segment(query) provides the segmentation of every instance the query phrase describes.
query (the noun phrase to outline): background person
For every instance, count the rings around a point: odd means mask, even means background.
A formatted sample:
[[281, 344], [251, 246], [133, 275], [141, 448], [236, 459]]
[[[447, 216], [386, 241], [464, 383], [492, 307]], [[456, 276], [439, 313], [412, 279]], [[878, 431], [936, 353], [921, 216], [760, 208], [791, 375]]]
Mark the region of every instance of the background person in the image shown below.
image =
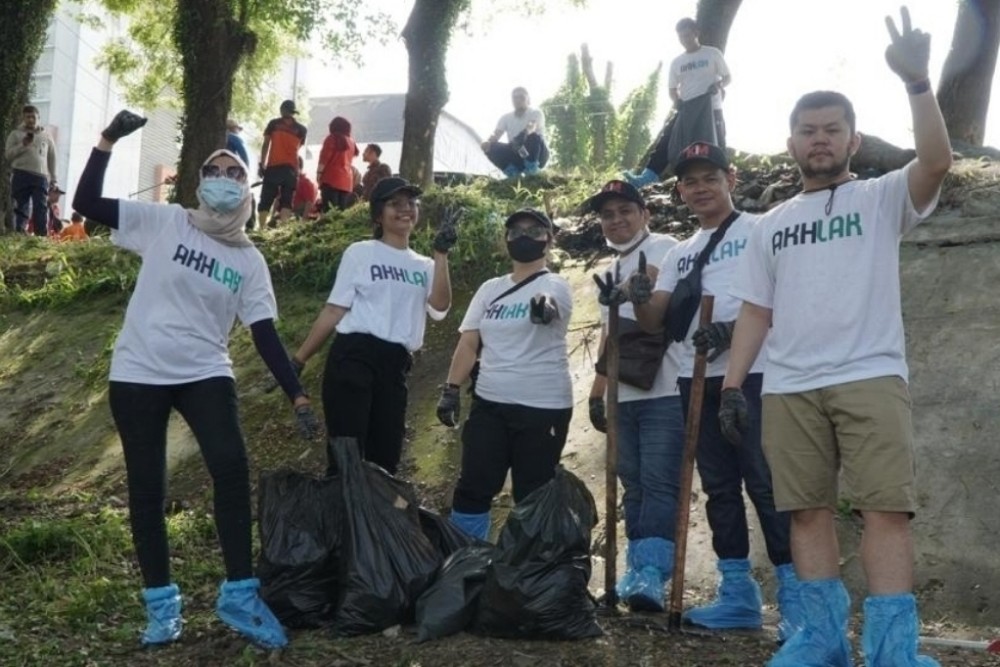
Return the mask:
[[460, 387], [469, 377], [478, 355], [481, 360], [469, 416], [462, 429], [462, 467], [453, 497], [451, 521], [471, 536], [485, 540], [490, 526], [490, 509], [493, 497], [500, 492], [510, 471], [515, 504], [553, 477], [564, 446], [572, 413], [572, 387], [567, 356], [566, 337], [572, 309], [572, 292], [566, 279], [546, 270], [547, 254], [554, 240], [554, 227], [547, 215], [535, 209], [520, 209], [506, 219], [507, 248], [512, 260], [512, 273], [486, 281], [475, 294], [459, 328], [461, 333], [437, 408], [438, 419], [447, 426], [456, 426], [460, 415]]
[[58, 235], [59, 241], [81, 241], [89, 238], [85, 228], [83, 216], [79, 213], [74, 211], [71, 216], [69, 224], [65, 225]]
[[846, 501], [865, 519], [860, 554], [867, 582], [861, 643], [869, 667], [935, 667], [937, 661], [917, 654], [919, 623], [913, 589], [913, 543], [910, 521], [918, 507], [910, 400], [900, 299], [899, 238], [931, 214], [953, 159], [948, 134], [928, 77], [930, 35], [911, 28], [909, 12], [903, 7], [901, 34], [887, 17], [891, 43], [884, 53], [890, 67], [904, 82], [911, 110], [917, 158], [901, 168], [874, 180], [854, 181], [848, 167], [860, 144], [852, 103], [841, 93], [820, 90], [801, 97], [791, 113], [788, 150], [802, 172], [803, 192], [763, 217], [750, 237], [733, 295], [742, 301], [718, 415], [727, 436], [738, 440], [747, 415], [740, 387], [760, 348], [766, 345], [763, 408], [764, 443], [773, 472], [777, 506], [792, 513], [792, 547], [807, 624], [767, 663], [772, 667], [812, 664], [851, 665], [851, 649], [847, 635], [851, 599], [841, 579], [835, 520], [839, 500], [838, 475], [843, 475]]
[[[328, 355], [323, 377], [323, 405], [329, 443], [340, 436], [356, 438], [362, 458], [377, 464], [393, 475], [397, 471], [403, 444], [408, 391], [406, 379], [412, 364], [411, 354], [422, 347], [427, 316], [440, 321], [451, 306], [451, 288], [447, 254], [457, 239], [453, 219], [444, 219], [433, 241], [433, 259], [419, 254], [408, 247], [411, 234], [418, 222], [421, 189], [398, 177], [380, 180], [371, 196], [370, 209], [375, 239], [353, 243], [343, 252], [330, 296], [314, 322], [307, 337], [292, 358], [292, 363], [300, 370], [336, 330]], [[328, 450], [329, 472], [334, 472], [335, 453]]]
[[329, 123], [329, 134], [325, 139], [320, 153], [317, 171], [317, 177], [322, 199], [320, 212], [325, 213], [331, 209], [344, 210], [353, 203], [354, 177], [352, 161], [360, 153], [351, 134], [351, 123], [345, 118], [337, 116]]
[[280, 106], [280, 117], [271, 120], [265, 128], [263, 145], [261, 151], [259, 173], [263, 180], [258, 208], [258, 218], [262, 222], [269, 219], [271, 209], [277, 199], [280, 222], [285, 222], [292, 214], [292, 201], [297, 183], [299, 149], [304, 145], [307, 134], [307, 128], [295, 120], [297, 110], [293, 100], [284, 100]]
[[[489, 160], [503, 172], [507, 178], [513, 178], [522, 174], [529, 175], [538, 174], [548, 161], [549, 153], [545, 138], [545, 114], [539, 109], [530, 107], [530, 100], [527, 90], [521, 86], [512, 91], [511, 97], [514, 110], [501, 116], [493, 133], [481, 145]], [[506, 134], [509, 144], [498, 141]]]
[[14, 204], [14, 231], [25, 232], [29, 218], [28, 213], [29, 201], [35, 222], [33, 231], [36, 236], [46, 236], [48, 220], [48, 198], [51, 185], [56, 187], [56, 156], [54, 139], [39, 122], [39, 113], [37, 107], [26, 104], [22, 109], [22, 124], [7, 135], [5, 146], [5, 158], [11, 167], [11, 194]]
[[371, 193], [375, 186], [381, 179], [391, 177], [392, 171], [388, 164], [380, 162], [380, 157], [383, 149], [377, 144], [371, 143], [367, 145], [362, 153], [362, 160], [368, 165], [366, 170], [362, 176], [362, 189], [361, 198], [365, 201], [369, 200]]
[[222, 620], [260, 646], [275, 648], [288, 643], [282, 627], [258, 594], [259, 582], [253, 575], [251, 541], [252, 525], [247, 457], [237, 409], [238, 401], [227, 343], [236, 317], [251, 329], [256, 348], [292, 402], [301, 433], [310, 438], [319, 427], [275, 330], [276, 305], [266, 262], [242, 230], [250, 204], [246, 165], [226, 149], [214, 152], [202, 165], [197, 209], [102, 197], [103, 184], [113, 143], [143, 126], [147, 120], [124, 110], [114, 117], [88, 160], [76, 192], [74, 208], [112, 229], [112, 242], [141, 256], [142, 264], [111, 359], [109, 403], [121, 439], [127, 474], [130, 524], [143, 581], [148, 624], [141, 638], [144, 645], [176, 642], [182, 630], [180, 591], [171, 579], [165, 515], [167, 423], [173, 409], [178, 410], [192, 430], [212, 478], [215, 521], [227, 573], [217, 600], [217, 613]]

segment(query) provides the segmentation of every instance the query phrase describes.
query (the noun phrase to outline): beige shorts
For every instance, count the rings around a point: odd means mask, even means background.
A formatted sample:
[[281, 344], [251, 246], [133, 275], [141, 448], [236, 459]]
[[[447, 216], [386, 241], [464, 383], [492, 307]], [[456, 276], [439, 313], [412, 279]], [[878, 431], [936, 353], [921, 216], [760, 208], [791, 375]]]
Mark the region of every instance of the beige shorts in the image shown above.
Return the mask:
[[[772, 472], [776, 509], [786, 511], [826, 507], [836, 510], [841, 496], [857, 511], [916, 512], [915, 469], [910, 397], [906, 383], [897, 376], [886, 376], [791, 394], [764, 395], [762, 399], [762, 435], [764, 452]], [[842, 473], [844, 493], [838, 493], [838, 472]]]

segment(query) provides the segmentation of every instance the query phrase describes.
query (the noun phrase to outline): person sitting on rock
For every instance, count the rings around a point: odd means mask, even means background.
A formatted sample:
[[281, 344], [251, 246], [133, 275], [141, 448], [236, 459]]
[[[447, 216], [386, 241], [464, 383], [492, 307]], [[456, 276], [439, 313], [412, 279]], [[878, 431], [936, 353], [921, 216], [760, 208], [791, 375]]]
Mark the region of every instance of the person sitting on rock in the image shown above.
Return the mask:
[[[530, 107], [530, 99], [527, 90], [521, 86], [512, 90], [512, 102], [515, 110], [501, 116], [494, 131], [487, 140], [482, 143], [482, 148], [491, 162], [504, 172], [506, 178], [514, 178], [522, 175], [537, 175], [548, 161], [549, 153], [545, 138], [545, 114], [539, 109]], [[499, 141], [505, 134], [508, 138], [509, 144]]]

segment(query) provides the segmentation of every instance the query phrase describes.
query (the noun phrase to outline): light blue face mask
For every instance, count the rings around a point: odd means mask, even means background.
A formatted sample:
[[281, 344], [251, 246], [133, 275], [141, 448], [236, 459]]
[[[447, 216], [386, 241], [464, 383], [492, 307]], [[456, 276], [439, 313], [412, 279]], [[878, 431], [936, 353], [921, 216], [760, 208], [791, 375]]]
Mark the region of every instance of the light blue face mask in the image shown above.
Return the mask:
[[199, 186], [198, 193], [201, 200], [206, 206], [220, 213], [228, 213], [237, 209], [248, 194], [248, 185], [226, 177], [204, 179]]

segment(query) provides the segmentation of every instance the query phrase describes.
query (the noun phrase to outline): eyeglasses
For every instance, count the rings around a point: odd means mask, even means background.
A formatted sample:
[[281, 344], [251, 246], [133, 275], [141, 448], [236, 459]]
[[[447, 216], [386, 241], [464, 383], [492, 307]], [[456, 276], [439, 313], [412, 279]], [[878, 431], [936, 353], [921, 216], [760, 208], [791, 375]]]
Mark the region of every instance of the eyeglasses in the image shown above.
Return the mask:
[[421, 203], [418, 199], [412, 198], [399, 198], [388, 200], [385, 204], [386, 206], [394, 209], [395, 210], [408, 210], [412, 209], [414, 210], [419, 209]]
[[246, 181], [247, 175], [245, 170], [241, 167], [237, 165], [233, 165], [223, 168], [215, 164], [206, 164], [201, 169], [201, 174], [202, 178], [219, 178], [223, 177], [242, 182]]
[[549, 232], [546, 228], [535, 225], [527, 227], [512, 227], [507, 230], [507, 240], [512, 241], [524, 236], [528, 237], [535, 240], [540, 240], [546, 238]]

